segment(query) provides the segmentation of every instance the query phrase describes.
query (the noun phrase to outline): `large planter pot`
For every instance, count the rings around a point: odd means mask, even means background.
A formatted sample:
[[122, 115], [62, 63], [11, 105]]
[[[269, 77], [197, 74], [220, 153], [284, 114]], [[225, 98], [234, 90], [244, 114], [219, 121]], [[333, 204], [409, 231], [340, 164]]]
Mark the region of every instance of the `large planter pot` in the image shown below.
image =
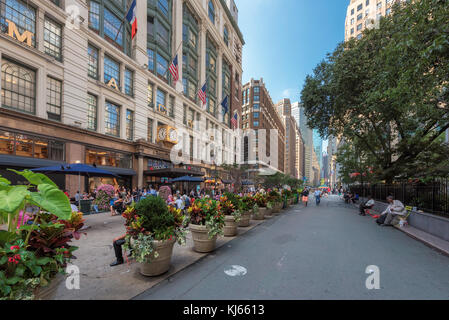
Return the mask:
[[262, 208], [260, 207], [257, 211], [253, 212], [253, 220], [264, 220], [265, 214], [266, 212], [266, 208]]
[[37, 287], [34, 292], [35, 300], [52, 300], [56, 297], [56, 293], [60, 283], [64, 281], [66, 277], [62, 273], [58, 273], [50, 282], [48, 286], [44, 287]]
[[250, 226], [251, 214], [250, 212], [244, 212], [241, 217], [241, 219], [238, 224], [238, 227], [248, 227]]
[[[176, 241], [173, 238], [172, 240], [162, 241], [154, 241], [154, 250], [156, 250], [152, 254], [150, 258], [151, 263], [140, 263], [140, 273], [145, 276], [152, 277], [161, 275], [165, 273], [170, 269], [172, 253], [173, 253], [173, 248]], [[156, 251], [158, 253], [158, 257], [156, 258], [153, 256]]]
[[191, 231], [194, 244], [194, 250], [197, 252], [202, 253], [206, 253], [211, 252], [215, 250], [216, 244], [217, 236], [214, 236], [211, 240], [208, 233], [209, 231], [206, 226], [202, 226], [198, 225], [190, 224], [190, 231]]
[[264, 217], [265, 219], [269, 219], [273, 218], [273, 214], [272, 209], [270, 209], [266, 208], [265, 216]]
[[272, 211], [273, 214], [277, 216], [278, 214], [279, 216], [282, 208], [282, 204], [280, 203], [276, 203], [273, 208]]
[[236, 221], [235, 220], [234, 216], [225, 216], [225, 225], [223, 229], [225, 238], [226, 237], [233, 237], [237, 235], [237, 229], [238, 225]]

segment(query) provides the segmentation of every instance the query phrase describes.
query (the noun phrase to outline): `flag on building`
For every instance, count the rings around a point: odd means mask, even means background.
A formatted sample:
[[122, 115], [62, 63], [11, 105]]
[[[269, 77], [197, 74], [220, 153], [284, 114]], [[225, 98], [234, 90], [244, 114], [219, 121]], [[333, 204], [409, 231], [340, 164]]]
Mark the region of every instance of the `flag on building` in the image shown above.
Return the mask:
[[179, 76], [178, 59], [178, 55], [176, 55], [169, 68], [171, 74], [173, 78], [174, 84], [179, 80]]
[[228, 96], [226, 96], [221, 104], [223, 108], [222, 111], [223, 109], [223, 115], [226, 115], [229, 109], [228, 106]]
[[202, 87], [198, 92], [198, 95], [203, 104], [203, 106], [206, 105], [207, 101], [206, 98], [207, 98], [206, 94], [207, 84], [207, 80]]
[[237, 129], [238, 127], [238, 115], [237, 110], [234, 114], [234, 115], [231, 120], [231, 124], [233, 128], [233, 129]]
[[136, 6], [136, 0], [133, 0], [132, 2], [129, 10], [126, 17], [127, 21], [131, 24], [132, 28], [132, 38], [133, 40], [137, 32], [137, 25]]

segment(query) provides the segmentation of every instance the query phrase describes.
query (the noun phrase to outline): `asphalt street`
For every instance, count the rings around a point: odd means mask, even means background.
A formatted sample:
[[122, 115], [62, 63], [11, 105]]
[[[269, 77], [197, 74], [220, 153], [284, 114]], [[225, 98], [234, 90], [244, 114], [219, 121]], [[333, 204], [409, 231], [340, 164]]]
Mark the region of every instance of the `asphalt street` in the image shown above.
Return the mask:
[[[193, 265], [157, 286], [139, 295], [134, 299], [168, 300], [281, 300], [352, 299], [449, 299], [449, 258], [437, 252], [397, 230], [387, 227], [379, 227], [372, 218], [359, 216], [357, 210], [347, 205], [335, 195], [323, 200], [318, 208], [312, 200], [307, 208], [301, 205], [296, 206], [279, 216], [269, 220]], [[380, 289], [367, 290], [366, 281], [370, 275], [366, 272], [368, 266], [377, 266], [379, 270]]]

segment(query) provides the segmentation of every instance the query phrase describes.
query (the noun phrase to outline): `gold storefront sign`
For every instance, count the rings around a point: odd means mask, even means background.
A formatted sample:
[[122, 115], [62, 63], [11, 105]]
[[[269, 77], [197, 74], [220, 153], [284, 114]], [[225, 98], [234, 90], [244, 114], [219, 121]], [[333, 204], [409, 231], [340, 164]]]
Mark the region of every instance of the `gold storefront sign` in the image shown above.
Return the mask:
[[7, 19], [5, 19], [8, 24], [8, 35], [13, 38], [16, 38], [19, 42], [23, 43], [25, 42], [28, 46], [32, 47], [32, 39], [34, 35], [33, 33], [27, 30], [22, 33], [21, 35], [15, 23]]
[[120, 91], [116, 82], [115, 78], [111, 78], [107, 84], [107, 86], [114, 88], [119, 91]]

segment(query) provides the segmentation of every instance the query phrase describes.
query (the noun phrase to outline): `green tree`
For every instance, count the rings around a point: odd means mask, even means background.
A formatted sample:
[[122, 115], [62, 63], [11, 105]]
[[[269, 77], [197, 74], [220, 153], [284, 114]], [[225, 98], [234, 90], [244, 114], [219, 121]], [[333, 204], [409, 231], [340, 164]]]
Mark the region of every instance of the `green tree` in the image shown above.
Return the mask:
[[[367, 29], [360, 40], [353, 39], [338, 46], [335, 51], [316, 67], [313, 75], [307, 77], [306, 82], [301, 94], [310, 126], [319, 130], [322, 135], [342, 137], [347, 144], [355, 145], [353, 151], [358, 150], [363, 163], [373, 168], [377, 178], [389, 182], [401, 175], [409, 175], [429, 169], [435, 164], [447, 161], [448, 149], [442, 137], [449, 126], [449, 0], [421, 0], [397, 4], [393, 8], [393, 14], [381, 19], [379, 28]], [[343, 165], [351, 164], [343, 161]]]

